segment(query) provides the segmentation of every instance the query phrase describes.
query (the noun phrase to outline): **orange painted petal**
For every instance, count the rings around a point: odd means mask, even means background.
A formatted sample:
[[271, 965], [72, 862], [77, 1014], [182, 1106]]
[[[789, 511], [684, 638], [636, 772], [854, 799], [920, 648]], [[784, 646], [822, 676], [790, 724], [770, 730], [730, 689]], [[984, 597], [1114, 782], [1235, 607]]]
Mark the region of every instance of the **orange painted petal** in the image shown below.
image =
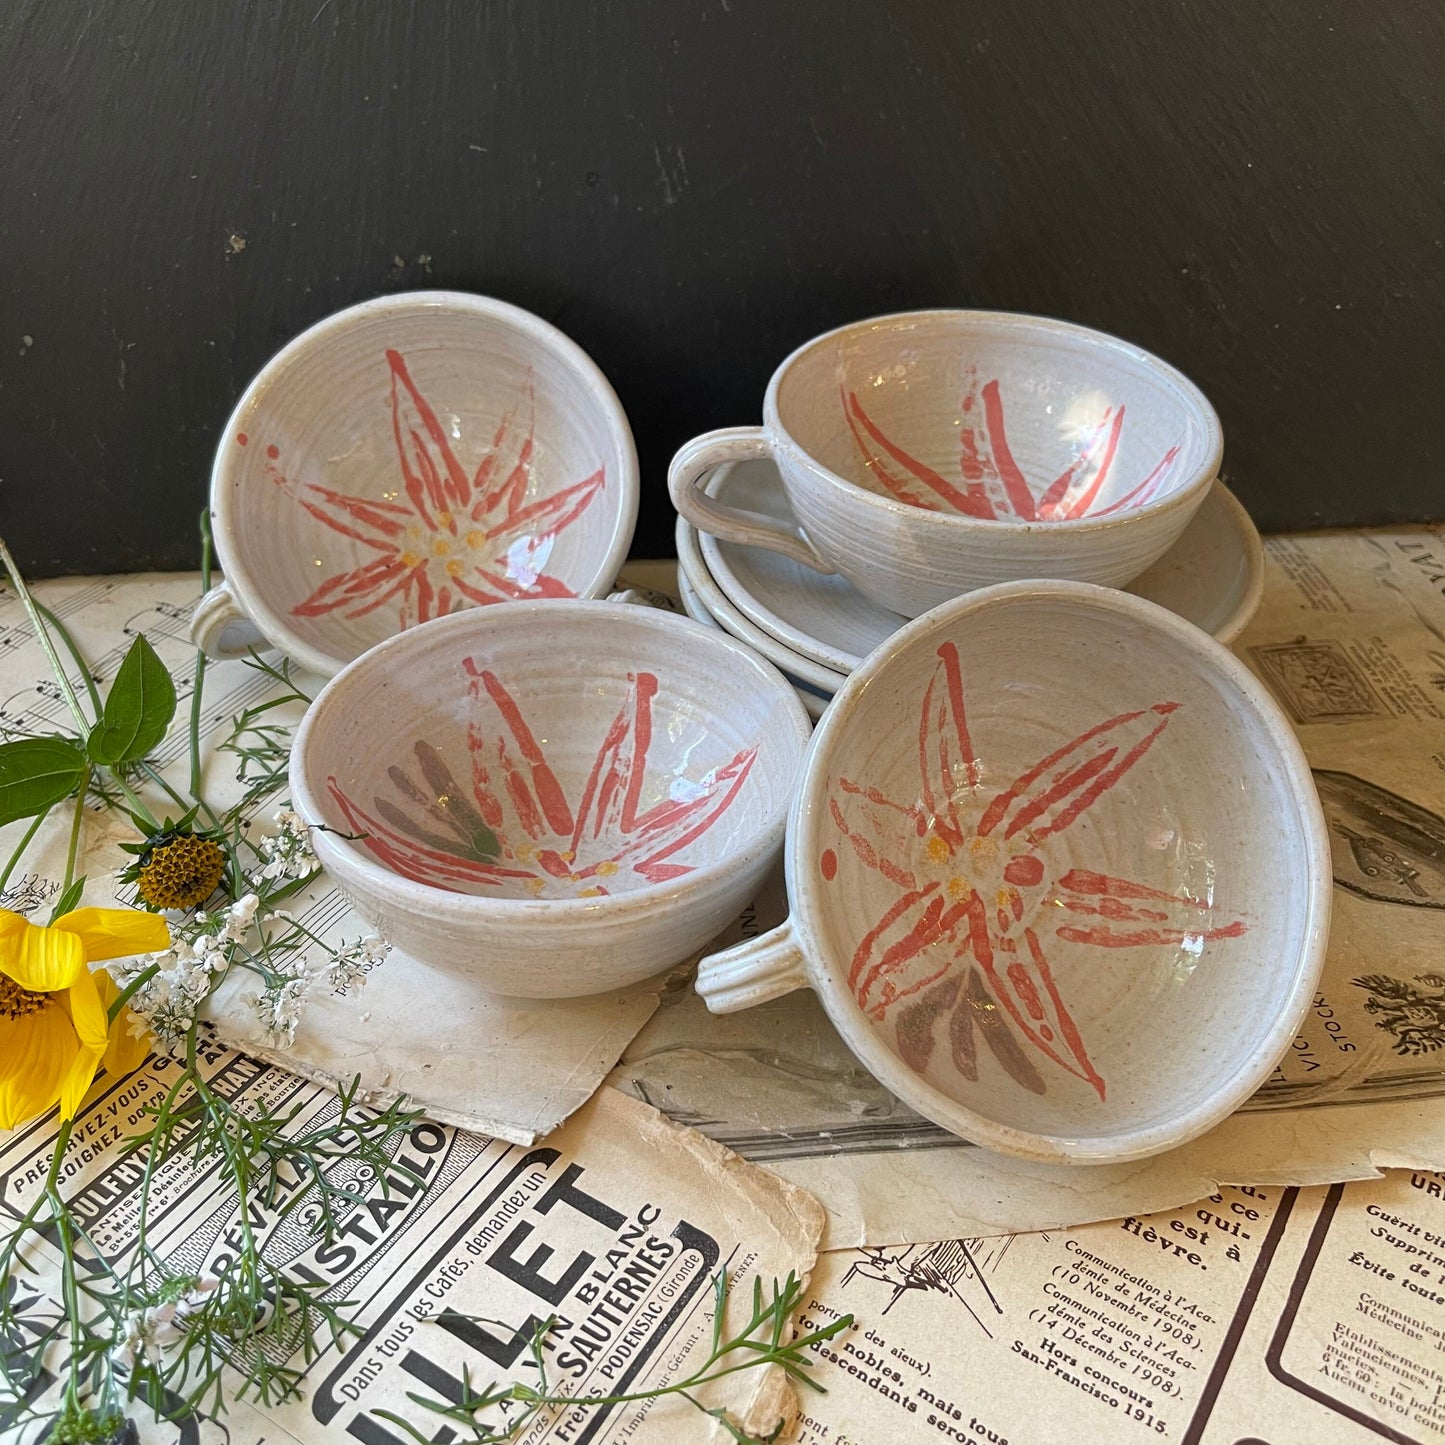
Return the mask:
[[400, 353], [389, 349], [385, 355], [392, 374], [393, 433], [407, 493], [430, 529], [439, 528], [438, 513], [453, 507], [461, 508], [469, 504], [472, 484], [452, 450], [451, 443], [434, 410], [415, 385]]
[[[981, 493], [960, 490], [888, 438], [867, 414], [855, 393], [846, 393], [843, 397], [845, 415], [857, 445], [870, 471], [901, 501], [930, 510], [939, 511], [949, 509], [969, 516], [993, 518], [993, 509]], [[944, 505], [921, 495], [888, 467], [874, 449], [875, 446], [931, 491]]]
[[502, 448], [515, 423], [516, 406], [506, 414], [493, 440], [492, 452], [483, 459], [473, 480], [473, 488], [477, 498], [470, 514], [473, 521], [499, 510], [503, 517], [521, 506], [531, 474], [530, 466], [534, 451], [535, 423], [535, 389], [529, 373], [527, 388], [528, 428], [517, 449], [514, 462], [504, 477], [493, 485], [492, 480], [503, 468]]
[[1211, 924], [1212, 906], [1208, 901], [1163, 890], [1086, 869], [1069, 869], [1056, 882], [1050, 910], [1056, 917], [1059, 909], [1079, 917], [1098, 919], [1097, 924], [1067, 922], [1057, 929], [1058, 936], [1070, 941], [1091, 943], [1107, 947], [1128, 947], [1155, 944], [1177, 945], [1188, 940], [1206, 941], [1243, 935], [1248, 926], [1240, 920]]
[[977, 787], [980, 771], [967, 728], [959, 656], [956, 645], [950, 641], [937, 648], [938, 665], [925, 693], [920, 716], [918, 748], [922, 801], [930, 826], [955, 847], [963, 837], [956, 801], [958, 792]]
[[995, 467], [1013, 510], [1021, 520], [1036, 520], [1035, 502], [1027, 482], [1013, 457], [1007, 441], [1001, 396], [997, 380], [991, 380], [981, 389], [986, 429]]
[[1085, 927], [1071, 924], [1062, 925], [1055, 931], [1058, 937], [1066, 941], [1101, 947], [1120, 948], [1165, 945], [1169, 946], [1239, 937], [1249, 930], [1244, 921], [1237, 920], [1217, 927], [1162, 927], [1152, 922], [1129, 930], [1109, 923]]
[[[412, 508], [398, 503], [348, 495], [316, 483], [308, 483], [299, 498], [306, 510], [333, 530], [372, 547], [384, 548], [392, 546], [392, 540], [401, 535], [407, 523], [416, 519]], [[377, 535], [370, 535], [362, 528], [368, 528]]]
[[874, 814], [865, 819], [850, 823], [849, 815], [836, 797], [829, 797], [829, 811], [833, 823], [860, 861], [867, 867], [887, 878], [903, 891], [910, 891], [918, 887], [916, 875], [900, 861], [908, 858], [916, 842], [916, 832], [885, 824]]
[[[1063, 518], [1074, 519], [1084, 516], [1106, 482], [1116, 450], [1125, 411], [1122, 404], [1117, 410], [1109, 409], [1073, 462], [1050, 486], [1039, 501], [1038, 514], [1041, 519], [1052, 520]], [[1070, 500], [1069, 493], [1076, 479], [1085, 473], [1094, 462], [1101, 444], [1106, 442], [1105, 453], [1089, 481], [1078, 495]]]
[[651, 700], [659, 688], [655, 674], [639, 672], [630, 678], [627, 697], [600, 744], [577, 808], [570, 846], [574, 852], [585, 837], [599, 838], [610, 833], [630, 832], [635, 820], [652, 737]]
[[[472, 659], [464, 659], [463, 668], [480, 683], [516, 744], [531, 780], [533, 794], [549, 827], [558, 835], [570, 837], [574, 827], [573, 816], [559, 783], [518, 705], [498, 676], [489, 670], [477, 668]], [[514, 774], [518, 784], [525, 784], [519, 767]], [[505, 768], [510, 761], [503, 755], [501, 760]], [[514, 797], [513, 801], [520, 804], [521, 799]], [[480, 696], [474, 688], [473, 696]]]
[[705, 833], [729, 808], [747, 779], [756, 756], [756, 747], [738, 752], [731, 761], [714, 773], [710, 788], [689, 801], [670, 801], [651, 810], [637, 821], [636, 829], [623, 856], [645, 849], [648, 855], [635, 866], [637, 872], [651, 881], [660, 881], [689, 870], [664, 861]]
[[1005, 839], [1021, 833], [1032, 844], [1066, 828], [1138, 762], [1164, 730], [1178, 703], [1164, 702], [1147, 709], [1120, 714], [1086, 730], [1035, 764], [995, 797], [980, 818], [977, 830], [981, 837], [998, 830]]
[[395, 549], [389, 547], [386, 554], [351, 570], [334, 574], [324, 579], [309, 596], [291, 609], [294, 616], [318, 616], [351, 605], [359, 600], [368, 600], [384, 590], [388, 597], [395, 588], [391, 586], [399, 577], [404, 580], [410, 569]]
[[1123, 497], [1094, 514], [1097, 518], [1107, 516], [1122, 510], [1131, 505], [1140, 505], [1149, 500], [1168, 475], [1180, 452], [1180, 447], [1176, 445], [1169, 449], [1161, 460], [1139, 485]]
[[850, 966], [849, 983], [860, 1006], [877, 1019], [896, 1001], [913, 995], [943, 976], [967, 946], [967, 938], [961, 946], [953, 942], [954, 934], [966, 911], [966, 903], [949, 904], [933, 882], [899, 897], [861, 939]]
[[605, 486], [605, 469], [600, 468], [589, 477], [555, 494], [516, 511], [488, 529], [489, 539], [499, 541], [510, 537], [530, 535], [537, 540], [559, 533], [583, 513]]

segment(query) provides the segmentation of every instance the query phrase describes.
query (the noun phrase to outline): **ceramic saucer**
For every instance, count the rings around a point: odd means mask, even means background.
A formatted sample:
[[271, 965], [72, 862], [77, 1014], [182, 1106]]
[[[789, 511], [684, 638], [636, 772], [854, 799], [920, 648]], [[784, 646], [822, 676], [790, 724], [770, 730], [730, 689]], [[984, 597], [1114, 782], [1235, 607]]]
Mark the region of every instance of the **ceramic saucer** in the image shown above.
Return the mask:
[[[799, 670], [743, 633], [716, 608], [701, 580], [707, 575], [726, 609], [793, 655], [842, 675], [852, 671], [865, 655], [909, 620], [867, 599], [840, 575], [818, 573], [778, 553], [698, 534], [689, 526], [699, 565], [689, 568], [694, 588], [726, 629], [792, 672]], [[1259, 534], [1244, 508], [1223, 484], [1217, 481], [1187, 528], [1166, 555], [1123, 589], [1167, 608], [1227, 644], [1237, 637], [1258, 607], [1263, 584], [1264, 556]], [[717, 468], [706, 490], [721, 501], [797, 526], [773, 462], [750, 460]]]
[[[701, 600], [685, 569], [679, 564], [677, 576], [679, 595], [684, 611], [695, 620], [719, 630], [724, 630], [718, 619], [711, 614]], [[825, 692], [816, 687], [785, 671], [785, 675], [794, 688], [805, 709], [814, 720], [820, 717], [832, 698], [831, 691]]]
[[830, 698], [845, 679], [845, 673], [820, 663], [765, 631], [747, 618], [721, 590], [702, 557], [700, 535], [692, 525], [679, 516], [675, 532], [680, 578], [685, 576], [697, 601], [724, 631], [748, 645], [796, 681], [802, 681]]

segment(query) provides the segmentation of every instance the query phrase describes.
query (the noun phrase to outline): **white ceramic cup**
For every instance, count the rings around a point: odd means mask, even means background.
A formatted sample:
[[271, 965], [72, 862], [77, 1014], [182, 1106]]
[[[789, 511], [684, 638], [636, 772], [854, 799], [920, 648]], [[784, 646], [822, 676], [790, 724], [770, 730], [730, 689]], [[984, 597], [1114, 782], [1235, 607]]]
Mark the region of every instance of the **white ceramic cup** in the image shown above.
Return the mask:
[[783, 675], [738, 642], [676, 614], [626, 603], [545, 601], [470, 610], [397, 635], [350, 664], [322, 690], [297, 731], [289, 768], [293, 804], [312, 827], [317, 857], [360, 915], [418, 961], [473, 979], [486, 992], [533, 997], [585, 995], [626, 987], [685, 958], [737, 916], [776, 857], [811, 724]]
[[876, 1078], [913, 1109], [959, 1135], [1004, 1152], [1049, 1162], [1116, 1163], [1168, 1150], [1219, 1123], [1267, 1079], [1307, 1012], [1324, 958], [1331, 896], [1330, 844], [1306, 759], [1276, 703], [1229, 651], [1165, 609], [1123, 592], [1055, 581], [1003, 584], [957, 600], [904, 627], [850, 676], [819, 724], [789, 821], [785, 858], [791, 918], [777, 930], [702, 960], [696, 987], [714, 1012], [745, 1008], [803, 986], [813, 988], [846, 1043]]
[[[1204, 395], [1178, 371], [1136, 346], [1096, 331], [1044, 318], [985, 311], [926, 311], [873, 318], [824, 334], [798, 348], [775, 372], [765, 393], [763, 426], [712, 431], [684, 445], [670, 465], [672, 503], [699, 530], [731, 541], [773, 549], [821, 572], [838, 572], [874, 602], [911, 617], [978, 586], [1029, 577], [1072, 579], [1121, 587], [1165, 553], [1186, 526], [1218, 473], [1223, 443], [1218, 420]], [[761, 457], [773, 459], [801, 531], [719, 501], [704, 490], [709, 472], [722, 463]]]
[[638, 504], [637, 464], [631, 432], [615, 393], [591, 359], [561, 331], [522, 309], [482, 296], [435, 290], [382, 297], [341, 311], [300, 334], [271, 359], [246, 389], [222, 435], [211, 477], [211, 519], [224, 581], [203, 598], [192, 619], [192, 640], [212, 657], [236, 656], [261, 637], [315, 672], [330, 675], [374, 644], [409, 626], [465, 608], [516, 599], [602, 596], [610, 589], [630, 545]]

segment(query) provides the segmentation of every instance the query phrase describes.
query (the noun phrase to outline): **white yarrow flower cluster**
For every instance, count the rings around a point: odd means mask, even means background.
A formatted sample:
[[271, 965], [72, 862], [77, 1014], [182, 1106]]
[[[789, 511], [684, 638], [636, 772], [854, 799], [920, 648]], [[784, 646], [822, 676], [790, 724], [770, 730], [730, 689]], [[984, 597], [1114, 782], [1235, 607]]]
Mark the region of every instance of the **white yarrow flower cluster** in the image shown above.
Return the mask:
[[167, 952], [131, 960], [115, 969], [121, 987], [154, 964], [160, 969], [128, 1001], [135, 1018], [131, 1031], [139, 1036], [153, 1032], [160, 1047], [173, 1054], [182, 1048], [200, 1006], [229, 966], [231, 946], [243, 939], [255, 919], [260, 902], [256, 893], [248, 893], [219, 915], [197, 913], [192, 921], [174, 927], [172, 946]]
[[193, 1280], [179, 1299], [165, 1301], [129, 1316], [125, 1331], [111, 1355], [115, 1363], [126, 1371], [133, 1370], [139, 1362], [159, 1366], [164, 1363], [164, 1349], [182, 1339], [188, 1317], [203, 1307], [207, 1299], [219, 1286], [215, 1278]]
[[271, 880], [282, 878], [301, 879], [317, 869], [319, 864], [311, 847], [310, 830], [299, 814], [289, 809], [282, 809], [274, 814], [273, 820], [278, 826], [278, 833], [259, 840], [258, 849], [266, 861], [260, 872], [260, 878]]
[[386, 958], [391, 947], [376, 934], [361, 937], [355, 944], [337, 946], [325, 966], [325, 977], [336, 995], [345, 996], [354, 989], [358, 991], [364, 986], [368, 973]]
[[287, 1048], [293, 1044], [297, 1027], [306, 1008], [311, 976], [305, 956], [297, 953], [279, 961], [275, 972], [258, 998], [255, 1005], [258, 1016], [267, 1033], [269, 1042], [278, 1047]]

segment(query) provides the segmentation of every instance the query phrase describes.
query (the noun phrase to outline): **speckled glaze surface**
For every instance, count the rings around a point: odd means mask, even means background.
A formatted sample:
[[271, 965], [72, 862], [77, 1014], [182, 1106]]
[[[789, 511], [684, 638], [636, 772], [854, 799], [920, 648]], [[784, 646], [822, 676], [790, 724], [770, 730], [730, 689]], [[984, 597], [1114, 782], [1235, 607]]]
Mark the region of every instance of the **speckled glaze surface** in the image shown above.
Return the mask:
[[[909, 620], [869, 600], [839, 574], [822, 574], [776, 552], [700, 535], [685, 522], [701, 565], [726, 603], [785, 652], [763, 651], [784, 668], [793, 655], [843, 674], [853, 670], [865, 655]], [[1176, 543], [1152, 566], [1123, 589], [1164, 606], [1227, 644], [1235, 639], [1258, 608], [1263, 586], [1264, 558], [1261, 538], [1245, 510], [1222, 483], [1216, 482]], [[769, 461], [735, 463], [718, 469], [708, 485], [709, 494], [728, 504], [775, 518], [784, 525], [795, 522], [776, 467]]]
[[786, 852], [791, 918], [779, 931], [703, 960], [696, 987], [715, 1011], [746, 1007], [802, 985], [814, 988], [844, 1039], [879, 1080], [919, 1112], [963, 1136], [1008, 1153], [1055, 1162], [1120, 1162], [1164, 1151], [1216, 1125], [1266, 1079], [1305, 1015], [1323, 961], [1330, 902], [1330, 852], [1308, 765], [1278, 705], [1227, 650], [1172, 614], [1128, 594], [1067, 582], [1012, 583], [956, 600], [908, 626], [850, 676], [819, 725], [789, 824]]
[[[909, 617], [972, 589], [1022, 577], [1053, 577], [1121, 586], [1150, 566], [1177, 540], [1217, 475], [1223, 446], [1219, 423], [1205, 396], [1182, 375], [1142, 349], [1101, 333], [1043, 318], [993, 312], [933, 311], [878, 317], [819, 336], [792, 354], [773, 375], [764, 398], [764, 426], [710, 432], [681, 448], [670, 469], [670, 491], [677, 510], [700, 530], [731, 541], [773, 549], [819, 571], [837, 571], [871, 601]], [[770, 456], [778, 467], [797, 526], [727, 506], [706, 495], [705, 478], [718, 464]]]
[[343, 670], [324, 688], [296, 733], [289, 778], [296, 807], [315, 826], [316, 854], [359, 913], [411, 957], [473, 979], [488, 992], [535, 997], [590, 995], [635, 983], [684, 958], [736, 916], [776, 856], [811, 725], [790, 686], [771, 666], [725, 635], [673, 614], [625, 603], [548, 601], [469, 610], [392, 637]]
[[637, 466], [630, 430], [617, 398], [596, 365], [560, 331], [526, 311], [488, 298], [452, 292], [417, 292], [368, 301], [325, 319], [290, 342], [253, 380], [230, 418], [218, 448], [211, 484], [212, 527], [225, 580], [199, 607], [192, 635], [212, 655], [228, 655], [246, 644], [249, 626], [308, 668], [330, 675], [371, 646], [407, 627], [466, 608], [519, 599], [598, 596], [608, 591], [630, 545], [638, 503]]

